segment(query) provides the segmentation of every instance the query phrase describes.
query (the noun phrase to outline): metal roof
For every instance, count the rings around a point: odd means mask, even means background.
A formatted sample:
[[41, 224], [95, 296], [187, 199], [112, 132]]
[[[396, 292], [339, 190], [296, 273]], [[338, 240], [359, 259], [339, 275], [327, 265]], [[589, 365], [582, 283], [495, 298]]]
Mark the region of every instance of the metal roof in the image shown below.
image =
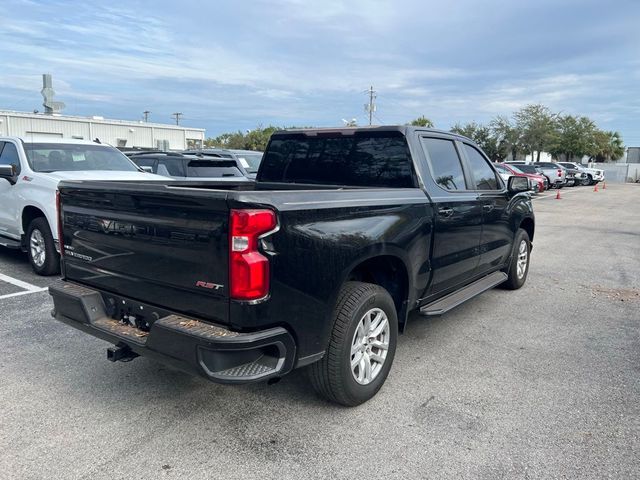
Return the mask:
[[56, 120], [76, 122], [86, 122], [108, 124], [135, 127], [151, 127], [180, 130], [206, 131], [202, 128], [196, 128], [177, 125], [146, 122], [141, 120], [137, 121], [132, 121], [112, 119], [107, 119], [101, 116], [77, 116], [58, 114], [33, 113], [5, 110], [0, 110], [0, 116], [6, 115], [16, 117], [51, 120]]

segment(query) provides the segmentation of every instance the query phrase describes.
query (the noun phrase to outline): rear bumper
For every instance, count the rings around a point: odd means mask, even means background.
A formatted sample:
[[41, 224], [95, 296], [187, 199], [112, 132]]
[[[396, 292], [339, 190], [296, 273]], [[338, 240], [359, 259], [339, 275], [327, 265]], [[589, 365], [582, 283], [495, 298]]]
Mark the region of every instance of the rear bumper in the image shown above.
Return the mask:
[[[293, 337], [286, 329], [279, 327], [248, 333], [235, 332], [213, 324], [175, 314], [166, 314], [150, 321], [151, 326], [148, 333], [113, 319], [107, 313], [103, 297], [99, 291], [65, 281], [60, 281], [48, 290], [54, 301], [53, 317], [71, 326], [94, 336], [126, 348], [138, 355], [148, 356], [193, 374], [197, 374], [217, 383], [249, 383], [283, 376], [293, 368], [296, 356], [296, 347]], [[155, 313], [153, 307], [130, 300], [127, 308]], [[124, 304], [128, 299], [118, 299]]]

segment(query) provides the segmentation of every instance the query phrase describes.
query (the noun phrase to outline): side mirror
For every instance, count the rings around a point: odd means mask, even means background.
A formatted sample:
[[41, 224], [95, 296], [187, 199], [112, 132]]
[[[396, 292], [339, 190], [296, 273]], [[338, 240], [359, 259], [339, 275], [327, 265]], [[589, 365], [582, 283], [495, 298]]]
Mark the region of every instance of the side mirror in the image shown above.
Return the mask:
[[10, 182], [8, 183], [15, 184], [16, 182], [16, 169], [15, 165], [0, 165], [0, 178], [3, 178]]
[[522, 192], [531, 191], [529, 179], [528, 177], [511, 176], [508, 180], [508, 191], [514, 194]]
[[148, 173], [153, 173], [153, 168], [150, 166], [141, 166], [140, 168], [144, 171]]

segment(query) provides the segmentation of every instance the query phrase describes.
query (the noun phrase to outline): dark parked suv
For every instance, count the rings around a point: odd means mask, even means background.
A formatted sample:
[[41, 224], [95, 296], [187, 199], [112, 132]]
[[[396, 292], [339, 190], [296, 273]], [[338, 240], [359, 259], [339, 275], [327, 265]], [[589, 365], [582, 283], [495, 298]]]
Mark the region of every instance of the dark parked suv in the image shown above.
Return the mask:
[[184, 181], [197, 181], [209, 179], [239, 181], [247, 181], [247, 172], [236, 159], [206, 156], [186, 155], [174, 153], [157, 152], [153, 153], [145, 152], [143, 153], [127, 153], [130, 159], [140, 167], [156, 174]]

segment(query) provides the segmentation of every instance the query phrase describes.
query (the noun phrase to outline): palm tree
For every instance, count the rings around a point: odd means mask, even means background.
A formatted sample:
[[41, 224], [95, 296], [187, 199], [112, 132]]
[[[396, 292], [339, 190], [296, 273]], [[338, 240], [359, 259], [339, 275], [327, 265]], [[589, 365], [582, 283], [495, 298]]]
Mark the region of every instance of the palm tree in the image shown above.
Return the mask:
[[411, 121], [408, 125], [415, 126], [430, 128], [433, 128], [434, 126], [433, 122], [428, 118], [423, 115]]
[[619, 132], [615, 131], [608, 131], [607, 134], [609, 138], [609, 144], [610, 160], [616, 160], [620, 158], [624, 155], [625, 149], [623, 141], [621, 136]]
[[616, 160], [620, 158], [624, 155], [625, 147], [620, 133], [616, 131], [597, 131], [595, 137], [595, 158], [597, 162]]

